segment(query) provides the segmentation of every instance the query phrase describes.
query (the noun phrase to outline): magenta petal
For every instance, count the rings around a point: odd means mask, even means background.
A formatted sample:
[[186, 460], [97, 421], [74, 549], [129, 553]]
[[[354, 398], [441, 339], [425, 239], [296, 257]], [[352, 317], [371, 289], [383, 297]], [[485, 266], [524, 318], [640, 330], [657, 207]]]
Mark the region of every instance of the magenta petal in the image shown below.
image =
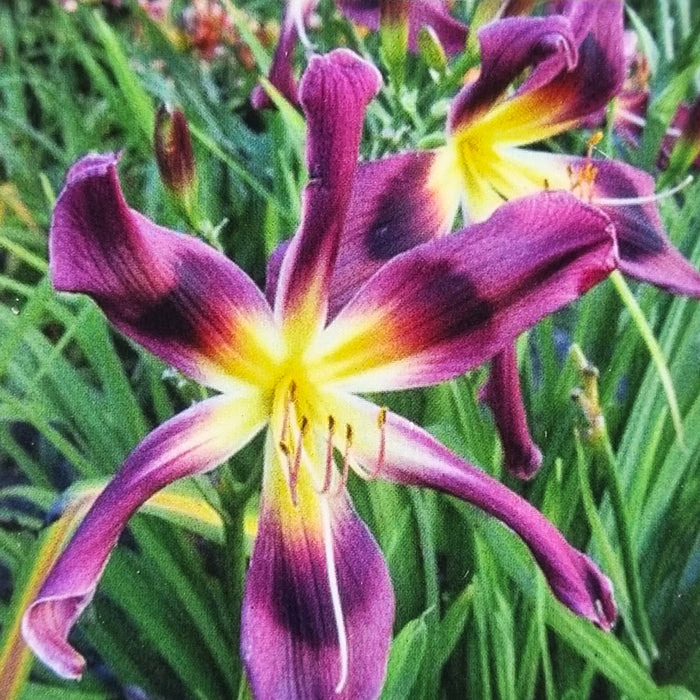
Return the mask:
[[510, 527], [528, 546], [544, 574], [555, 596], [575, 613], [589, 619], [603, 629], [610, 629], [615, 620], [616, 611], [611, 582], [587, 556], [570, 546], [559, 531], [536, 509], [501, 483], [453, 453], [421, 428], [390, 412], [386, 414], [381, 432], [377, 427], [377, 407], [361, 398], [342, 396], [333, 407], [337, 418], [350, 423], [357, 438], [353, 445], [353, 457], [370, 473], [397, 483], [426, 487], [453, 495], [478, 507]]
[[165, 486], [182, 477], [204, 472], [216, 467], [247, 442], [261, 429], [263, 421], [261, 407], [255, 402], [246, 402], [226, 396], [220, 396], [201, 403], [173, 418], [149, 434], [131, 454], [118, 473], [99, 496], [45, 580], [36, 598], [24, 614], [22, 629], [24, 638], [37, 656], [62, 677], [79, 678], [84, 666], [84, 659], [67, 642], [70, 629], [92, 598], [111, 551], [132, 514], [150, 497]]
[[393, 591], [384, 559], [369, 531], [355, 513], [345, 493], [335, 497], [317, 497], [318, 507], [327, 509], [337, 585], [347, 641], [347, 664], [345, 680], [330, 586], [322, 525], [318, 522], [309, 522], [310, 503], [295, 509], [289, 502], [278, 508], [264, 495], [256, 541], [247, 578], [242, 615], [241, 651], [255, 697], [261, 700], [323, 698], [337, 698], [341, 700], [370, 700], [378, 696], [384, 679], [394, 614]]
[[[449, 231], [459, 201], [447, 202], [431, 189], [430, 175], [436, 156], [435, 151], [416, 151], [390, 156], [379, 160], [358, 164], [350, 203], [329, 291], [330, 318], [334, 316], [372, 275], [391, 258], [419, 244], [444, 235]], [[283, 257], [288, 245], [286, 241], [275, 250], [268, 261], [266, 284], [266, 295], [269, 300], [273, 298]]]
[[434, 151], [404, 153], [359, 165], [356, 173], [352, 196], [334, 272], [330, 293], [331, 316], [335, 315], [364, 283], [384, 264], [393, 257], [422, 243], [446, 234], [450, 229], [458, 202], [445, 202], [431, 188], [430, 178], [436, 155]]
[[[316, 7], [318, 0], [287, 0], [279, 39], [274, 53], [270, 70], [268, 74], [268, 80], [288, 101], [295, 105], [299, 103], [297, 85], [293, 71], [292, 58], [299, 36], [299, 27], [305, 25], [309, 15]], [[257, 85], [251, 95], [251, 102], [254, 108], [258, 109], [271, 108], [273, 104], [262, 85]]]
[[478, 118], [498, 101], [513, 82], [531, 65], [533, 70], [517, 92], [514, 100], [528, 96], [526, 111], [538, 110], [542, 113], [533, 115], [533, 123], [540, 122], [550, 125], [561, 124], [563, 129], [572, 122], [580, 122], [603, 109], [621, 87], [625, 76], [625, 64], [623, 50], [623, 34], [622, 3], [617, 0], [595, 2], [573, 1], [557, 4], [560, 12], [541, 18], [526, 18], [512, 17], [488, 24], [479, 33], [482, 55], [482, 68], [477, 80], [463, 89], [454, 102], [449, 121], [450, 130], [454, 131]]
[[541, 91], [544, 97], [543, 104], [549, 103], [554, 111], [548, 123], [579, 122], [604, 109], [610, 100], [619, 92], [625, 79], [626, 67], [624, 43], [623, 3], [619, 0], [606, 0], [602, 2], [589, 2], [585, 0], [569, 0], [555, 5], [569, 20], [578, 49], [578, 60], [575, 66], [567, 71], [561, 71], [555, 76], [550, 66], [538, 65], [519, 90], [519, 94]]
[[50, 231], [50, 270], [53, 283], [58, 290], [85, 293], [93, 297], [113, 324], [127, 335], [185, 373], [203, 382], [215, 384], [214, 376], [226, 376], [243, 367], [231, 363], [231, 355], [239, 355], [241, 347], [251, 345], [250, 330], [252, 325], [271, 328], [273, 323], [270, 307], [253, 282], [227, 258], [195, 238], [162, 228], [127, 206], [120, 187], [116, 169], [118, 155], [89, 155], [76, 163], [68, 173], [65, 186], [56, 203]]
[[[669, 241], [665, 233], [656, 202], [648, 201], [642, 204], [636, 204], [631, 201], [626, 205], [614, 200], [632, 200], [653, 195], [655, 186], [654, 179], [646, 173], [622, 162], [610, 160], [593, 160], [596, 173], [593, 185], [593, 203], [598, 206], [609, 216], [615, 227], [620, 251], [620, 269], [626, 274], [642, 281], [650, 283], [672, 293], [700, 297], [700, 274]], [[585, 163], [584, 159], [570, 159], [570, 163], [576, 171]]]
[[287, 251], [280, 271], [275, 309], [281, 317], [297, 314], [312, 317], [308, 323], [322, 324], [326, 315], [328, 286], [333, 269], [351, 195], [365, 108], [380, 88], [381, 76], [375, 67], [348, 50], [338, 49], [326, 55], [312, 57], [301, 83], [300, 98], [308, 121], [307, 158], [309, 181], [304, 191], [302, 222]]
[[560, 72], [571, 70], [578, 63], [578, 50], [571, 25], [565, 17], [555, 15], [546, 17], [513, 17], [490, 23], [479, 29], [482, 62], [479, 76], [473, 83], [466, 85], [453, 101], [448, 122], [449, 130], [454, 131], [479, 118], [499, 100], [513, 81], [529, 66], [540, 63], [542, 74], [555, 75]]
[[609, 219], [595, 208], [583, 204], [570, 194], [552, 191], [503, 204], [490, 219], [455, 234], [417, 247], [392, 259], [358, 292], [327, 329], [317, 348], [328, 380], [351, 391], [377, 391], [430, 385], [458, 375], [486, 361], [518, 335], [546, 315], [571, 302], [609, 274], [616, 265], [616, 248]]
[[489, 377], [482, 391], [481, 396], [491, 409], [500, 437], [503, 453], [504, 465], [511, 474], [522, 479], [530, 479], [535, 475], [542, 463], [542, 454], [532, 438], [528, 428], [521, 389], [515, 348], [512, 343], [493, 357], [491, 364]]

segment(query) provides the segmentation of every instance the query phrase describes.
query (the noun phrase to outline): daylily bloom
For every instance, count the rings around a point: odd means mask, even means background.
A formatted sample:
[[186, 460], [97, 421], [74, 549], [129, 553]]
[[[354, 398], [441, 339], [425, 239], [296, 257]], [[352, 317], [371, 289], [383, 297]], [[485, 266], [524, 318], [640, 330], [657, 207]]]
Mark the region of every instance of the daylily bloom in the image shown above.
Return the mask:
[[[626, 69], [626, 77], [622, 88], [616, 96], [613, 106], [613, 126], [615, 131], [625, 142], [633, 147], [637, 147], [647, 122], [647, 112], [651, 98], [651, 91], [649, 83], [651, 73], [648, 61], [644, 53], [638, 49], [636, 32], [626, 31], [624, 37], [624, 57]], [[665, 168], [668, 164], [669, 156], [679, 141], [687, 155], [682, 171], [691, 165], [700, 166], [698, 155], [700, 148], [700, 96], [691, 104], [684, 102], [679, 104], [663, 139], [657, 161], [658, 167]]]
[[[620, 270], [633, 277], [656, 285], [670, 292], [700, 296], [700, 275], [671, 244], [665, 235], [655, 199], [653, 177], [618, 160], [561, 154], [525, 148], [530, 144], [561, 133], [599, 117], [624, 80], [624, 63], [620, 54], [623, 32], [621, 1], [592, 2], [571, 0], [556, 4], [557, 13], [541, 17], [509, 17], [483, 26], [479, 33], [482, 63], [479, 76], [456, 95], [449, 112], [446, 145], [435, 150], [403, 153], [360, 166], [332, 288], [340, 305], [387, 259], [422, 242], [449, 233], [460, 205], [467, 221], [483, 222], [506, 201], [548, 190], [563, 190], [599, 208], [614, 224], [620, 247]], [[492, 385], [484, 392], [499, 427], [511, 426], [503, 441], [505, 465], [517, 476], [533, 476], [542, 458], [527, 429], [513, 351], [494, 362]], [[530, 68], [520, 87], [511, 87]]]
[[[508, 340], [603, 279], [616, 265], [616, 248], [607, 217], [565, 193], [545, 193], [499, 209], [492, 219], [454, 236], [421, 245], [384, 265], [328, 323], [331, 278], [352, 195], [364, 109], [381, 85], [377, 70], [345, 49], [311, 60], [299, 89], [308, 123], [307, 164], [310, 178], [304, 193], [302, 221], [282, 260], [273, 307], [244, 272], [223, 255], [194, 238], [162, 228], [127, 206], [118, 183], [115, 155], [88, 155], [71, 168], [55, 209], [50, 236], [50, 270], [56, 289], [89, 294], [118, 329], [187, 375], [220, 392], [167, 421], [142, 440], [94, 504], [24, 616], [23, 635], [39, 657], [63, 677], [77, 678], [85, 661], [67, 642], [68, 632], [92, 598], [111, 551], [131, 515], [154, 493], [178, 478], [214, 469], [265, 428], [264, 470], [258, 530], [246, 583], [242, 615], [241, 652], [256, 698], [372, 698], [378, 695], [384, 677], [395, 604], [386, 564], [371, 534], [354, 512], [345, 486], [350, 468], [360, 476], [434, 488], [473, 503], [506, 523], [527, 544], [560, 602], [607, 630], [616, 615], [610, 582], [587, 556], [572, 548], [555, 527], [534, 508], [497, 481], [448, 450], [424, 430], [357, 393], [421, 387], [451, 378], [486, 360]], [[504, 251], [496, 239], [503, 230], [518, 232], [515, 242]]]
[[[270, 83], [292, 104], [298, 104], [297, 86], [292, 63], [293, 53], [299, 39], [307, 46], [311, 45], [305, 31], [310, 18], [320, 0], [286, 0], [280, 35], [268, 76]], [[451, 56], [465, 49], [468, 28], [450, 15], [443, 0], [410, 0], [408, 15], [408, 46], [413, 51], [417, 51], [418, 32], [425, 26], [430, 27], [446, 52]], [[373, 30], [379, 29], [381, 12], [381, 0], [335, 0], [339, 9], [349, 20]], [[261, 109], [271, 107], [272, 103], [262, 85], [257, 85], [250, 96], [254, 108]]]

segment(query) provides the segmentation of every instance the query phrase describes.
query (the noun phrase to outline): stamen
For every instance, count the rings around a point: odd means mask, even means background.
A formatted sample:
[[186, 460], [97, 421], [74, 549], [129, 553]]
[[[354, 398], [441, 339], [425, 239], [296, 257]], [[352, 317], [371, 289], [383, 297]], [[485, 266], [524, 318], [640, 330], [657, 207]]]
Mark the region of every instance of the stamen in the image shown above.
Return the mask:
[[292, 501], [295, 506], [297, 505], [297, 484], [302, 454], [304, 437], [308, 426], [308, 421], [306, 417], [302, 416], [300, 424], [298, 440], [295, 452], [293, 464], [290, 464], [289, 475], [289, 484], [291, 493]]
[[587, 145], [587, 157], [590, 159], [597, 144], [602, 141], [604, 136], [602, 131], [598, 130], [589, 138]]
[[334, 618], [338, 639], [340, 662], [340, 676], [334, 691], [338, 694], [342, 693], [347, 683], [349, 659], [347, 636], [342, 605], [340, 598], [336, 567], [333, 548], [332, 534], [327, 503], [321, 503], [321, 509], [325, 557]]
[[328, 434], [326, 452], [326, 458], [324, 482], [320, 493], [327, 493], [330, 488], [332, 478], [333, 462], [333, 444], [335, 429], [335, 419], [330, 414], [328, 417]]
[[374, 479], [379, 475], [385, 459], [386, 447], [386, 431], [387, 411], [387, 407], [381, 407], [377, 417], [377, 426], [380, 432], [378, 453], [376, 465], [373, 469], [364, 469], [366, 479]]
[[299, 9], [295, 14], [294, 23], [300, 42], [304, 47], [307, 52], [311, 53], [314, 51], [314, 47], [307, 34], [304, 19], [304, 13]]
[[381, 469], [385, 459], [386, 445], [386, 433], [387, 411], [387, 407], [381, 407], [377, 419], [377, 424], [380, 431], [380, 435], [379, 450], [376, 468], [373, 470], [372, 477], [375, 478]]
[[294, 381], [291, 381], [289, 386], [287, 400], [285, 401], [281, 431], [280, 442], [280, 447], [286, 455], [289, 451], [289, 446], [283, 447], [282, 442], [286, 443], [287, 439], [291, 439], [289, 422], [290, 422], [290, 406], [296, 401], [296, 385]]
[[584, 164], [576, 171], [571, 164], [567, 164], [567, 173], [569, 177], [571, 193], [576, 195], [582, 200], [590, 202], [593, 200], [593, 186], [598, 173], [598, 169], [590, 159], [590, 153], [588, 158]]
[[340, 482], [335, 492], [335, 496], [339, 494], [343, 491], [347, 484], [349, 472], [349, 462], [350, 450], [352, 443], [353, 432], [351, 424], [346, 424], [346, 438], [345, 449], [343, 455], [343, 462]]
[[693, 179], [693, 175], [688, 175], [681, 183], [667, 190], [649, 195], [629, 198], [614, 198], [594, 197], [591, 201], [593, 204], [607, 206], [619, 206], [642, 205], [648, 203], [653, 203], [672, 196], [692, 183]]

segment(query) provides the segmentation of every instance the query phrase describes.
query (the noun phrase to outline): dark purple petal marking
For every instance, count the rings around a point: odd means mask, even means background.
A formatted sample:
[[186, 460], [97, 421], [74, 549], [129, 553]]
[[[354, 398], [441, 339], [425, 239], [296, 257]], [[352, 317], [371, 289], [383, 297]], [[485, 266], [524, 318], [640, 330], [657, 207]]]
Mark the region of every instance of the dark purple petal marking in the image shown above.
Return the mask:
[[[372, 536], [355, 513], [346, 494], [335, 497], [315, 497], [318, 504], [300, 501], [297, 509], [290, 502], [288, 489], [285, 483], [277, 494], [264, 493], [258, 532], [246, 584], [242, 618], [241, 651], [255, 697], [261, 700], [280, 698], [337, 698], [348, 700], [377, 698], [384, 678], [394, 612], [393, 592], [384, 560]], [[347, 649], [346, 678], [342, 677], [341, 653], [327, 565], [323, 527], [319, 520], [320, 508], [327, 508], [338, 593], [344, 621]], [[285, 498], [284, 505], [274, 501]]]
[[262, 427], [265, 418], [262, 401], [251, 398], [220, 396], [200, 403], [168, 421], [148, 435], [132, 453], [117, 474], [99, 496], [47, 577], [35, 600], [25, 612], [22, 629], [24, 638], [39, 658], [61, 676], [68, 678], [80, 678], [85, 661], [67, 642], [70, 629], [91, 600], [111, 552], [132, 514], [149, 498], [165, 486], [180, 478], [213, 469], [248, 442]]
[[477, 81], [463, 89], [453, 104], [449, 121], [449, 130], [454, 131], [480, 117], [498, 101], [509, 86], [530, 65], [533, 70], [512, 100], [524, 103], [523, 113], [532, 115], [533, 124], [539, 123], [543, 126], [561, 125], [562, 129], [597, 114], [621, 88], [625, 75], [625, 63], [623, 53], [623, 34], [622, 3], [615, 0], [603, 2], [574, 1], [560, 4], [561, 12], [541, 18], [509, 18], [484, 26], [479, 35], [482, 52], [482, 69]]
[[83, 158], [70, 171], [54, 211], [50, 234], [50, 270], [53, 283], [58, 290], [87, 293], [98, 303], [112, 323], [127, 335], [182, 371], [205, 383], [215, 383], [214, 375], [245, 373], [245, 362], [260, 359], [243, 357], [241, 353], [257, 346], [250, 327], [255, 323], [271, 329], [273, 322], [269, 306], [253, 282], [227, 258], [196, 239], [161, 227], [126, 206], [116, 171], [117, 155], [108, 154]]
[[480, 395], [492, 411], [502, 445], [504, 465], [511, 474], [522, 479], [530, 479], [536, 474], [542, 462], [542, 454], [530, 435], [521, 390], [515, 346], [511, 343], [492, 358], [489, 377]]
[[[671, 293], [700, 297], [700, 274], [669, 241], [665, 233], [656, 202], [647, 200], [654, 195], [655, 180], [646, 173], [622, 162], [609, 160], [592, 160], [596, 173], [592, 188], [593, 196], [592, 203], [600, 208], [609, 216], [615, 227], [618, 240], [620, 256], [620, 269], [626, 274], [639, 280], [653, 284]], [[580, 167], [584, 159], [572, 160], [571, 164], [576, 168]], [[634, 203], [635, 199], [645, 198], [642, 203]]]
[[446, 206], [430, 188], [429, 180], [436, 153], [431, 151], [405, 153], [362, 164], [357, 169], [352, 196], [330, 289], [331, 316], [335, 315], [364, 283], [389, 259], [424, 242], [441, 236], [449, 231], [458, 201], [452, 207]]
[[572, 0], [560, 4], [561, 12], [569, 19], [578, 49], [578, 60], [574, 68], [554, 75], [551, 66], [537, 66], [519, 90], [518, 95], [532, 93], [531, 98], [537, 101], [537, 95], [541, 92], [540, 100], [544, 110], [549, 109], [553, 112], [546, 120], [549, 124], [556, 123], [581, 122], [604, 110], [607, 104], [622, 88], [626, 71], [626, 66], [623, 48], [624, 42], [623, 3], [618, 0], [591, 3], [584, 0]]
[[382, 78], [376, 68], [346, 49], [338, 49], [326, 55], [312, 57], [301, 83], [300, 98], [308, 121], [307, 158], [309, 181], [304, 192], [302, 222], [288, 249], [281, 266], [275, 308], [278, 316], [285, 317], [299, 313], [310, 318], [306, 321], [309, 326], [322, 325], [327, 311], [328, 286], [335, 263], [340, 238], [343, 230], [352, 191], [365, 108], [380, 88]]
[[501, 483], [447, 449], [424, 430], [395, 414], [386, 413], [383, 435], [383, 450], [379, 444], [380, 438], [376, 429], [378, 407], [358, 397], [338, 396], [332, 407], [337, 417], [351, 424], [357, 437], [353, 445], [353, 456], [369, 473], [396, 483], [426, 487], [453, 495], [474, 505], [500, 520], [515, 532], [528, 546], [544, 574], [555, 596], [574, 612], [590, 620], [603, 629], [609, 630], [615, 621], [616, 611], [611, 582], [588, 557], [570, 546], [559, 531], [536, 509]]
[[[419, 244], [441, 236], [449, 231], [458, 202], [444, 202], [430, 187], [431, 169], [437, 156], [434, 151], [404, 153], [358, 165], [348, 212], [329, 291], [330, 317], [334, 317], [354, 294], [387, 260]], [[265, 294], [269, 300], [273, 300], [283, 256], [289, 244], [285, 242], [274, 251], [268, 262]]]
[[428, 385], [453, 377], [486, 361], [539, 319], [571, 302], [609, 274], [616, 264], [616, 250], [609, 219], [593, 207], [584, 205], [570, 194], [544, 193], [505, 204], [488, 220], [447, 237], [417, 247], [391, 260], [365, 285], [329, 326], [318, 350], [329, 379], [353, 391], [385, 390]]
[[574, 34], [567, 18], [557, 15], [541, 18], [527, 18], [513, 17], [490, 23], [479, 29], [482, 62], [480, 75], [473, 83], [466, 85], [453, 101], [447, 126], [452, 132], [466, 126], [489, 110], [502, 96], [510, 85], [529, 66], [542, 63], [542, 73], [555, 74], [572, 69], [578, 61], [578, 52]]

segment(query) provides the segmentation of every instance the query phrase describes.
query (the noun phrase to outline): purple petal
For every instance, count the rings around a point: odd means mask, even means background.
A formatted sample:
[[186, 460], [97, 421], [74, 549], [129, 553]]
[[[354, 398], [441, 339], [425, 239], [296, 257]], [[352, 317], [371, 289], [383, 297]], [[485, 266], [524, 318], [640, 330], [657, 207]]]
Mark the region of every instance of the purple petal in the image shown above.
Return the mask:
[[509, 344], [492, 359], [489, 377], [482, 391], [481, 396], [491, 409], [500, 437], [503, 453], [504, 465], [512, 475], [522, 479], [530, 479], [535, 475], [542, 463], [542, 454], [530, 435], [528, 427], [519, 378], [516, 352], [513, 344]]
[[[295, 105], [299, 104], [297, 84], [293, 73], [292, 58], [299, 36], [299, 27], [303, 28], [306, 24], [309, 16], [318, 4], [319, 0], [287, 0], [279, 39], [274, 53], [270, 70], [268, 74], [268, 80], [289, 102]], [[257, 85], [251, 95], [251, 102], [254, 108], [259, 109], [271, 108], [273, 104], [262, 85]]]
[[429, 385], [460, 374], [484, 362], [544, 316], [571, 302], [610, 273], [616, 263], [616, 249], [607, 217], [565, 193], [545, 193], [504, 204], [488, 221], [464, 229], [461, 233], [423, 244], [389, 261], [344, 308], [308, 353], [324, 375], [318, 379], [354, 391], [377, 391]]
[[[598, 206], [609, 216], [615, 227], [619, 244], [620, 258], [620, 268], [624, 273], [642, 281], [653, 284], [671, 293], [700, 297], [700, 274], [669, 241], [665, 233], [656, 202], [648, 201], [642, 204], [615, 204], [614, 200], [632, 200], [653, 195], [655, 183], [650, 175], [619, 161], [595, 160], [596, 175], [593, 187], [593, 203]], [[611, 201], [611, 205], [603, 204], [606, 199]]]
[[[519, 131], [542, 130], [540, 137], [529, 136], [528, 142], [549, 136], [579, 123], [604, 108], [621, 87], [625, 76], [623, 36], [622, 3], [615, 0], [603, 2], [572, 1], [560, 4], [561, 13], [541, 18], [509, 18], [486, 25], [479, 34], [482, 51], [482, 68], [478, 79], [462, 91], [453, 104], [449, 123], [451, 132], [462, 128], [480, 117], [498, 101], [510, 84], [529, 66], [533, 66], [532, 72], [513, 98], [508, 101], [508, 110], [513, 113], [515, 122], [526, 119], [527, 123], [519, 125]], [[505, 114], [499, 120], [506, 122]]]
[[700, 275], [667, 238], [654, 196], [655, 182], [650, 175], [621, 161], [525, 152], [523, 156], [532, 166], [537, 159], [547, 171], [546, 175], [552, 187], [573, 187], [574, 193], [602, 210], [614, 224], [619, 247], [620, 269], [626, 274], [639, 280], [653, 284], [669, 292], [700, 297]]
[[358, 397], [338, 395], [327, 399], [327, 408], [336, 419], [351, 425], [354, 438], [352, 457], [370, 474], [398, 483], [427, 487], [450, 494], [475, 505], [510, 527], [529, 547], [557, 598], [577, 614], [587, 618], [605, 630], [609, 630], [615, 620], [616, 612], [611, 583], [588, 557], [570, 546], [558, 530], [532, 506], [496, 480], [451, 452], [421, 428], [392, 413], [387, 413], [378, 421], [378, 407]]
[[[450, 228], [460, 200], [456, 197], [450, 197], [444, 188], [435, 187], [432, 175], [438, 153], [434, 151], [417, 151], [404, 153], [369, 162], [359, 164], [356, 172], [352, 195], [330, 287], [330, 318], [334, 317], [364, 283], [391, 258], [419, 244], [446, 234]], [[268, 261], [266, 284], [266, 295], [269, 300], [273, 297], [283, 256], [288, 246], [286, 241], [275, 250]]]
[[448, 233], [454, 219], [459, 202], [458, 198], [449, 196], [448, 188], [437, 188], [431, 180], [437, 154], [434, 150], [405, 153], [362, 164], [357, 169], [353, 192], [331, 285], [331, 316], [335, 315], [373, 274], [391, 258], [420, 244]]
[[176, 416], [149, 434], [128, 458], [118, 473], [96, 500], [67, 547], [47, 576], [36, 598], [24, 614], [22, 630], [24, 638], [37, 656], [57, 673], [66, 678], [80, 678], [85, 662], [83, 658], [67, 641], [70, 629], [92, 598], [111, 551], [132, 514], [149, 498], [163, 487], [177, 479], [210, 470], [220, 464], [250, 440], [264, 425], [265, 417], [264, 402], [258, 397], [220, 396], [201, 403]]
[[[450, 56], [459, 53], [465, 49], [468, 29], [464, 24], [451, 16], [447, 10], [445, 0], [409, 0], [409, 47], [414, 53], [417, 49], [417, 39], [421, 28], [427, 26], [433, 29], [442, 46]], [[343, 14], [354, 22], [365, 26], [374, 31], [378, 30], [380, 25], [380, 0], [335, 0], [338, 6]]]
[[277, 473], [264, 489], [258, 532], [247, 578], [242, 615], [241, 651], [255, 697], [260, 699], [335, 698], [342, 700], [370, 699], [378, 696], [385, 674], [394, 613], [393, 591], [384, 559], [369, 531], [355, 513], [346, 493], [334, 497], [317, 495], [309, 484], [300, 482], [297, 505], [292, 504], [288, 487], [277, 464], [271, 466]]
[[376, 68], [346, 49], [338, 49], [324, 56], [313, 56], [301, 82], [301, 101], [308, 120], [307, 157], [309, 180], [304, 193], [302, 222], [287, 251], [280, 270], [275, 310], [279, 318], [296, 317], [295, 333], [299, 340], [324, 324], [327, 310], [328, 286], [335, 263], [339, 242], [344, 226], [351, 195], [365, 108], [381, 86], [381, 77]]
[[76, 163], [68, 173], [65, 186], [55, 205], [50, 233], [50, 270], [53, 283], [58, 290], [85, 293], [91, 296], [121, 331], [188, 375], [213, 386], [238, 379], [246, 382], [259, 371], [255, 369], [269, 352], [261, 344], [263, 334], [274, 334], [273, 317], [268, 304], [253, 282], [227, 258], [195, 238], [162, 228], [127, 206], [121, 190], [116, 170], [118, 155], [89, 155]]
[[577, 44], [569, 21], [562, 16], [554, 15], [546, 17], [529, 18], [512, 17], [487, 24], [479, 30], [479, 39], [481, 50], [481, 67], [479, 77], [472, 83], [465, 86], [455, 99], [452, 105], [448, 122], [449, 130], [453, 132], [468, 125], [489, 110], [502, 96], [513, 81], [517, 79], [526, 68], [539, 62], [544, 64], [542, 71], [555, 74], [572, 69], [578, 62]]

